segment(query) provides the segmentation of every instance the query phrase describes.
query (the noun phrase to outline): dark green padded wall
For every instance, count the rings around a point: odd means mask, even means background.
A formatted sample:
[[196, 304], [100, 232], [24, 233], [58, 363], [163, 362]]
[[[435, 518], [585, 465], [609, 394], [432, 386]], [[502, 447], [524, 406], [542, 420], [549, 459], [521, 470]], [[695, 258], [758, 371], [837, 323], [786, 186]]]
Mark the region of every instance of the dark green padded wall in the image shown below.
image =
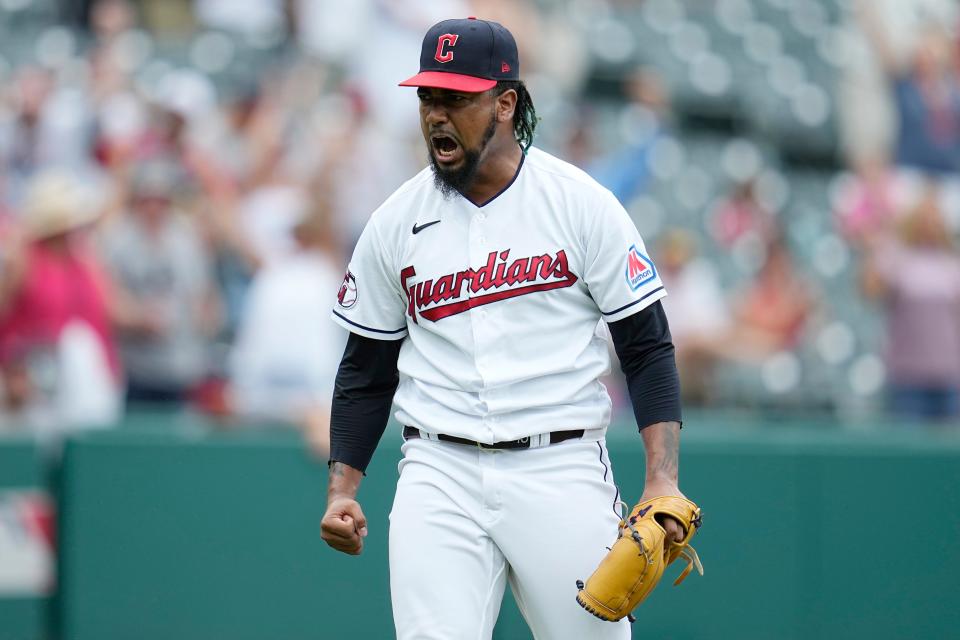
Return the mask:
[[[67, 449], [63, 479], [63, 549], [61, 618], [65, 640], [233, 639], [391, 638], [392, 632], [386, 557], [387, 518], [396, 476], [398, 432], [389, 431], [363, 485], [361, 498], [371, 526], [365, 553], [358, 558], [333, 553], [319, 540], [318, 525], [324, 506], [324, 466], [308, 459], [295, 439], [274, 434], [230, 435], [160, 433], [151, 428], [90, 435], [77, 439]], [[682, 488], [705, 508], [705, 523], [695, 545], [703, 558], [706, 576], [692, 576], [677, 589], [665, 582], [638, 611], [647, 636], [677, 639], [862, 638], [949, 637], [960, 623], [956, 601], [960, 548], [954, 543], [960, 531], [960, 439], [926, 432], [866, 434], [779, 426], [762, 429], [736, 429], [700, 418], [683, 431]], [[642, 489], [643, 455], [639, 435], [622, 428], [608, 438], [617, 478], [626, 499], [636, 501]], [[507, 602], [494, 636], [500, 640], [530, 638], [515, 608]]]

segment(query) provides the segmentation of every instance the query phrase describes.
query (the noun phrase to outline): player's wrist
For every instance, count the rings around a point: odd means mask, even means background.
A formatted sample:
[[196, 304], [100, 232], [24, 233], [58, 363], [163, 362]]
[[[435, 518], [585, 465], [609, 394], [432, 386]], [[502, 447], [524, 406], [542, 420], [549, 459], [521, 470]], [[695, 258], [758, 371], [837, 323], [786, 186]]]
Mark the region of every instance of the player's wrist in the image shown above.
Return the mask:
[[363, 475], [363, 472], [344, 463], [332, 460], [329, 465], [328, 495], [328, 505], [338, 499], [344, 498], [352, 500], [356, 498]]
[[339, 502], [357, 502], [355, 495], [351, 495], [347, 493], [340, 493], [328, 495], [327, 506], [328, 509], [335, 505]]
[[667, 484], [678, 484], [678, 473], [676, 469], [651, 469], [646, 472], [645, 478], [648, 483]]
[[645, 500], [653, 497], [673, 495], [678, 496], [683, 496], [679, 489], [677, 478], [658, 475], [650, 476], [648, 475], [645, 482], [643, 496]]

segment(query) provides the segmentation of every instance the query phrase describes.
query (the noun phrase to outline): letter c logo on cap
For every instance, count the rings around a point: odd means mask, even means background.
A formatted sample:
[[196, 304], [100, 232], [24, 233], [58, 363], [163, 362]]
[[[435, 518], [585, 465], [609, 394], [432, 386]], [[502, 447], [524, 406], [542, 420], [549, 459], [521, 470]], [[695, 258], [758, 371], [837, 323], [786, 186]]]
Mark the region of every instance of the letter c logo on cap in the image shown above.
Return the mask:
[[453, 52], [448, 49], [456, 45], [456, 43], [459, 37], [458, 34], [444, 34], [439, 36], [435, 59], [441, 63], [446, 63], [452, 61], [454, 56]]

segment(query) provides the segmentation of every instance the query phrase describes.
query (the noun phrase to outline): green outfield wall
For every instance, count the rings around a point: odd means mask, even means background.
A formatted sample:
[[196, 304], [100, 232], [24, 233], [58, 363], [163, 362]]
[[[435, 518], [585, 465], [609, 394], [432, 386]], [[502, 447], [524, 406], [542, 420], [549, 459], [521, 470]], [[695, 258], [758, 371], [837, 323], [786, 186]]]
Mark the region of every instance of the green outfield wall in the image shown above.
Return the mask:
[[[148, 426], [76, 437], [66, 447], [60, 479], [60, 588], [55, 621], [63, 640], [230, 640], [383, 639], [392, 637], [386, 551], [387, 522], [399, 455], [398, 429], [387, 432], [360, 494], [371, 528], [362, 557], [349, 557], [330, 551], [319, 538], [319, 522], [325, 503], [325, 465], [310, 459], [293, 435], [275, 433], [213, 434], [201, 429], [169, 427], [157, 419]], [[674, 589], [667, 580], [636, 613], [643, 620], [644, 636], [676, 639], [953, 638], [960, 624], [957, 602], [960, 567], [960, 439], [957, 434], [916, 430], [855, 432], [774, 421], [763, 427], [739, 428], [739, 419], [690, 418], [684, 431], [681, 471], [682, 488], [704, 508], [704, 524], [696, 544], [707, 571]], [[638, 434], [619, 428], [608, 437], [616, 478], [626, 499], [635, 500], [642, 490], [643, 452]], [[494, 636], [501, 640], [531, 638], [512, 603], [506, 603]], [[549, 525], [540, 534], [548, 543]]]

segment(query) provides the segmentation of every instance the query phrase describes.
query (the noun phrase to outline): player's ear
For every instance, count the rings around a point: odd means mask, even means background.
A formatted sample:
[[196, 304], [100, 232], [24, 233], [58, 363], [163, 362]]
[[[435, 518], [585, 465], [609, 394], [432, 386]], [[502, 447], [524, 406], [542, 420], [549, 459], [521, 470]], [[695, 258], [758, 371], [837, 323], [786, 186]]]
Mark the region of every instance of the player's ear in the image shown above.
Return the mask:
[[517, 91], [510, 89], [505, 91], [496, 97], [496, 116], [498, 122], [507, 122], [512, 121], [518, 100]]

